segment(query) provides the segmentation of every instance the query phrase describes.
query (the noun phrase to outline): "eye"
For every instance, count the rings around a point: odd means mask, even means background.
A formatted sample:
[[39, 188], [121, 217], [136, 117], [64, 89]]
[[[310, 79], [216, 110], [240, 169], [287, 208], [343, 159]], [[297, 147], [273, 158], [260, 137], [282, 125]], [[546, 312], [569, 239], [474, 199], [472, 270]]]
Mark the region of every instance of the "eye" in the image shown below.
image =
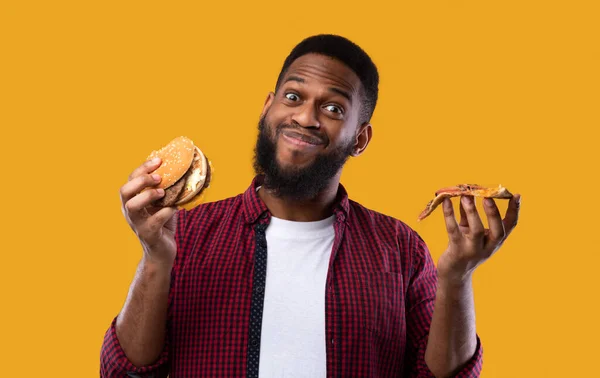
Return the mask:
[[343, 114], [343, 110], [341, 107], [334, 105], [328, 105], [324, 108], [332, 113]]
[[299, 99], [300, 99], [298, 95], [294, 93], [286, 93], [285, 96], [287, 99], [294, 102], [299, 101]]

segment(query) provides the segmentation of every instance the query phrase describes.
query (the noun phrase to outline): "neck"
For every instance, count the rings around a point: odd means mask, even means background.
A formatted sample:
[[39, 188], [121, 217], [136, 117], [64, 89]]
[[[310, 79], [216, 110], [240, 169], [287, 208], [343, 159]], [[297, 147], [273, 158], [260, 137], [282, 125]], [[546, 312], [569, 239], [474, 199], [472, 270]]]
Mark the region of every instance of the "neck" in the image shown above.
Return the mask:
[[339, 174], [336, 177], [332, 178], [328, 185], [314, 198], [305, 200], [295, 200], [287, 198], [278, 197], [274, 193], [263, 187], [258, 191], [258, 195], [263, 201], [271, 214], [275, 217], [286, 220], [302, 222], [318, 221], [326, 218], [332, 215], [335, 201], [337, 196], [340, 179]]

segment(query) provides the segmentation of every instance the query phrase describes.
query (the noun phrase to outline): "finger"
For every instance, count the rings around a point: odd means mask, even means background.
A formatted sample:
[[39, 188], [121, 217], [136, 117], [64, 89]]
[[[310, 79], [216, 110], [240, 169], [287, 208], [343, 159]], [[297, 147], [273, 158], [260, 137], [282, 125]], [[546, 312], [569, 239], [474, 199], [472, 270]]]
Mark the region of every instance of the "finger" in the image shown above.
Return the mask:
[[126, 202], [124, 206], [130, 219], [135, 223], [137, 223], [149, 217], [149, 214], [146, 209], [151, 203], [164, 196], [164, 190], [160, 188], [158, 189], [150, 189], [142, 192]]
[[460, 215], [461, 213], [460, 221], [459, 225], [462, 227], [468, 228], [469, 226], [467, 215], [465, 211], [464, 207], [461, 199], [460, 204]]
[[483, 236], [485, 228], [484, 227], [475, 205], [474, 197], [470, 196], [461, 196], [461, 202], [464, 208], [468, 222], [469, 228], [469, 234], [476, 236]]
[[157, 169], [160, 165], [161, 161], [158, 157], [151, 160], [149, 160], [145, 162], [140, 166], [133, 171], [129, 176], [128, 181], [130, 181], [139, 176], [145, 174], [152, 172]]
[[120, 192], [122, 203], [126, 203], [136, 195], [141, 192], [145, 189], [157, 185], [161, 179], [159, 175], [155, 174], [142, 174], [132, 179], [122, 186]]
[[[138, 230], [138, 234], [140, 237], [148, 247], [152, 248], [154, 245], [160, 238], [162, 234], [163, 227], [167, 228], [174, 233], [177, 220], [175, 214], [177, 211], [177, 207], [166, 207], [161, 209], [145, 221]], [[174, 226], [172, 228], [165, 225], [173, 222]]]
[[457, 240], [461, 235], [456, 219], [454, 215], [454, 211], [451, 200], [447, 197], [443, 202], [443, 210], [446, 227], [450, 240]]
[[[147, 222], [148, 228], [150, 232], [155, 233], [160, 229], [166, 225], [174, 216], [178, 211], [177, 207], [166, 207], [162, 208], [149, 218], [148, 218]], [[174, 228], [171, 230], [174, 231]]]
[[508, 206], [505, 218], [504, 217], [503, 224], [506, 232], [506, 236], [508, 236], [516, 226], [518, 222], [520, 209], [521, 198], [520, 194], [515, 194], [510, 200]]
[[488, 235], [490, 239], [494, 241], [498, 241], [504, 239], [505, 235], [505, 230], [503, 222], [501, 217], [500, 212], [494, 200], [490, 198], [485, 198], [483, 202], [484, 202], [484, 209], [488, 221], [489, 229], [490, 229]]

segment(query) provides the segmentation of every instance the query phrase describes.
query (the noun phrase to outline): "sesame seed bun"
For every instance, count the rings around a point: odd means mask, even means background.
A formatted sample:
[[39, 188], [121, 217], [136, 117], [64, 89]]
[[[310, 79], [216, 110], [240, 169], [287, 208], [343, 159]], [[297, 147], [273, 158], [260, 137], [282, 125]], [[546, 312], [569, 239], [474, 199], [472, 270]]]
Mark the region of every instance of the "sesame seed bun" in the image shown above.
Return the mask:
[[160, 184], [156, 187], [165, 189], [165, 195], [160, 199], [156, 201], [153, 205], [158, 207], [175, 206], [188, 209], [196, 206], [201, 203], [201, 194], [209, 185], [211, 173], [211, 164], [203, 153], [189, 138], [183, 137], [179, 137], [174, 139], [168, 144], [159, 150], [151, 153], [148, 159], [156, 157], [161, 158], [162, 163], [153, 173], [160, 175], [162, 179]]
[[195, 151], [194, 143], [188, 138], [182, 136], [172, 140], [172, 141], [158, 151], [154, 151], [148, 156], [148, 160], [159, 157], [162, 163], [153, 173], [158, 174], [162, 179], [160, 184], [156, 187], [166, 189], [172, 186], [188, 171], [193, 160]]

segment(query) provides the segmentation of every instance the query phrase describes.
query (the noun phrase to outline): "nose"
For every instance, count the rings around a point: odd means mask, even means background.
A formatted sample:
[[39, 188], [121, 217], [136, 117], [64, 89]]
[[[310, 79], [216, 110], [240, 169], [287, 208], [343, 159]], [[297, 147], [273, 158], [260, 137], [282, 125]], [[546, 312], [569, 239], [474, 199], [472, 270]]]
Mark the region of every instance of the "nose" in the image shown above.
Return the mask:
[[314, 103], [307, 101], [307, 102], [295, 108], [296, 112], [292, 116], [292, 120], [299, 125], [305, 128], [320, 128], [320, 124], [318, 118], [318, 111], [315, 107]]

